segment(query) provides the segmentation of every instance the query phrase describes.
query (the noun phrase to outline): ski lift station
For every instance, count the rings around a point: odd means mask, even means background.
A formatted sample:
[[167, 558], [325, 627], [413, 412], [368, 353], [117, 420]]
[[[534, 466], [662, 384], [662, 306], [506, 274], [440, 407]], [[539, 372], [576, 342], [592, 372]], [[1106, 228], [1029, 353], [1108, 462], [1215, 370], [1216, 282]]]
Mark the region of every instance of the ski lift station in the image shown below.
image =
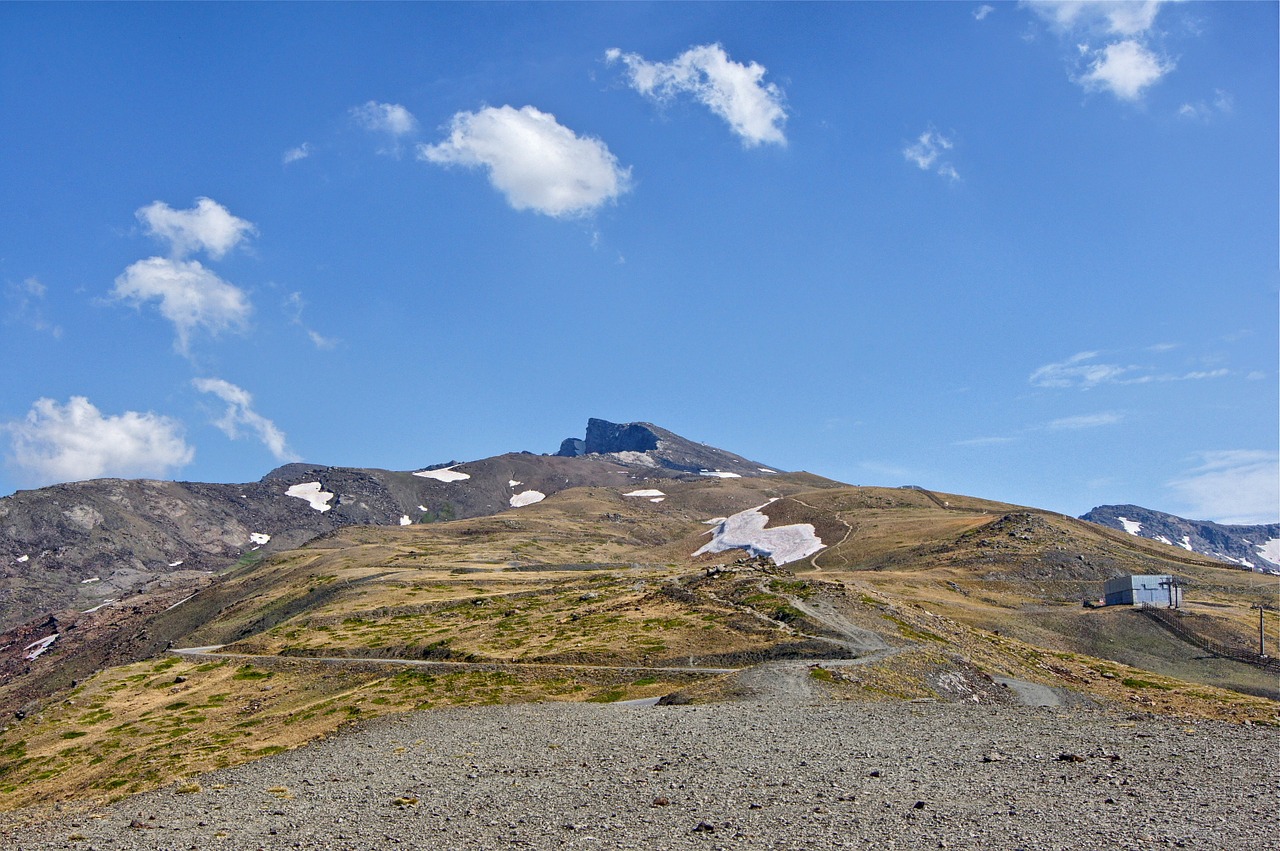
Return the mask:
[[1182, 603], [1182, 582], [1171, 575], [1128, 575], [1107, 580], [1104, 587], [1104, 597], [1105, 605], [1137, 605], [1146, 604], [1177, 609]]

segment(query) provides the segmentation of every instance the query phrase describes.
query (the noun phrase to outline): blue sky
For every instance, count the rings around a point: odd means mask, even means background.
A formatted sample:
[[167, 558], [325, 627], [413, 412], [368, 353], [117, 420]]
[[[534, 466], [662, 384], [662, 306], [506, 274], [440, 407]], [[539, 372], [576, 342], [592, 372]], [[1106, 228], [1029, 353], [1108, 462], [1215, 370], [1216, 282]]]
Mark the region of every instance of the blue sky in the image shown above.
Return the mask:
[[246, 4], [0, 4], [0, 433], [0, 491], [105, 475], [247, 482], [286, 460], [404, 469], [519, 450], [552, 451], [591, 417], [649, 421], [767, 463], [860, 484], [914, 484], [1080, 514], [1096, 504], [1132, 502], [1200, 519], [1274, 523], [1278, 512], [1277, 4], [1268, 3], [1119, 3], [1109, 4]]

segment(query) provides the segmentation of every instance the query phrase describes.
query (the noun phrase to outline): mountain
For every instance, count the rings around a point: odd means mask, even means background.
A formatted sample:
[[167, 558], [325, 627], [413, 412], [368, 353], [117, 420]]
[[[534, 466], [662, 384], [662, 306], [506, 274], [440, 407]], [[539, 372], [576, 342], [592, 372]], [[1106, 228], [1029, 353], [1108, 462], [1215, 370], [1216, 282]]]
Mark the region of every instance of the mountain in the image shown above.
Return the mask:
[[1202, 555], [1251, 570], [1280, 576], [1280, 524], [1250, 525], [1225, 525], [1207, 521], [1197, 521], [1133, 505], [1106, 505], [1097, 507], [1080, 517], [1085, 520]]
[[512, 453], [466, 463], [452, 462], [407, 472], [300, 464], [283, 465], [252, 484], [224, 484], [108, 479], [62, 484], [0, 498], [0, 631], [42, 613], [78, 606], [86, 609], [141, 593], [180, 585], [196, 587], [230, 566], [247, 564], [349, 525], [407, 525], [476, 517], [534, 503], [567, 488], [595, 485], [619, 487], [648, 478], [751, 477], [774, 475], [774, 471], [736, 455], [693, 442], [648, 423], [619, 424], [591, 418], [581, 452], [550, 455]]

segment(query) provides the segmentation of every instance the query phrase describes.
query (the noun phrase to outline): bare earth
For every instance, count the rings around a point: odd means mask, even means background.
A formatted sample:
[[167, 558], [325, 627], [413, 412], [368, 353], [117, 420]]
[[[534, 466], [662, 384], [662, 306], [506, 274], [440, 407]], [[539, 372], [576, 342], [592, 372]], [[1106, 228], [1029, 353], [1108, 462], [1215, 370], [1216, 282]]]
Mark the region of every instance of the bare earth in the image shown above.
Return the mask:
[[56, 813], [35, 826], [11, 827], [0, 834], [0, 849], [366, 849], [402, 845], [418, 848], [931, 848], [1038, 849], [1127, 848], [1273, 849], [1280, 846], [1280, 810], [1276, 802], [1278, 735], [1273, 728], [1122, 715], [1103, 709], [841, 702], [797, 695], [795, 700], [670, 707], [552, 704], [425, 711], [373, 721], [353, 733], [93, 810]]

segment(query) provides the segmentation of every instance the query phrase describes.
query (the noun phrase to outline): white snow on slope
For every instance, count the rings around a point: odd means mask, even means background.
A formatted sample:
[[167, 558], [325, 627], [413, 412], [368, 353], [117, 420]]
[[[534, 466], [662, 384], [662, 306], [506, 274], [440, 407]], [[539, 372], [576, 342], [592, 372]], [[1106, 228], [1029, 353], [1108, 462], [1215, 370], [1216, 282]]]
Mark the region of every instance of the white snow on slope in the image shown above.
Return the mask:
[[25, 657], [26, 660], [33, 661], [41, 655], [58, 639], [60, 634], [56, 633], [33, 642], [25, 647], [23, 651], [30, 651]]
[[1162, 535], [1156, 537], [1155, 541], [1156, 540], [1167, 545], [1174, 546], [1174, 542], [1170, 540], [1166, 537]]
[[29, 555], [24, 554], [16, 558], [16, 563], [26, 563], [29, 559]]
[[699, 475], [708, 477], [727, 478], [740, 478], [742, 475], [733, 472], [711, 471], [701, 471]]
[[1189, 551], [1194, 551], [1189, 539], [1190, 536], [1184, 535], [1181, 542], [1177, 545]]
[[664, 501], [665, 497], [653, 497], [655, 498], [650, 498], [649, 502], [655, 503], [659, 503]]
[[184, 563], [182, 560], [178, 560], [167, 564], [170, 568], [175, 567], [182, 565]]
[[321, 490], [321, 484], [317, 481], [293, 485], [286, 490], [286, 495], [308, 501], [311, 507], [315, 510], [323, 512], [330, 510], [329, 500], [333, 498], [335, 494]]
[[693, 554], [694, 556], [739, 548], [745, 549], [753, 555], [770, 556], [776, 564], [781, 565], [807, 557], [825, 547], [812, 524], [795, 524], [766, 529], [769, 518], [759, 510], [769, 503], [729, 516], [713, 530], [712, 540]]
[[399, 521], [399, 525], [404, 526], [411, 525], [413, 520], [407, 515], [401, 515]]
[[522, 482], [515, 480], [509, 480], [508, 486], [513, 488], [518, 486], [522, 484]]
[[545, 498], [545, 494], [535, 490], [529, 490], [513, 495], [510, 499], [510, 505], [513, 507], [521, 507], [540, 502]]
[[264, 545], [270, 541], [271, 537], [269, 534], [255, 532], [250, 534], [250, 538], [253, 543], [259, 545], [259, 546]]
[[722, 517], [716, 517], [702, 522], [706, 525], [717, 525], [725, 521], [728, 518]]
[[1122, 516], [1117, 518], [1127, 533], [1131, 535], [1139, 535], [1141, 531], [1142, 525], [1140, 522], [1132, 521]]
[[80, 584], [87, 584], [100, 581], [100, 577], [95, 576], [95, 577], [90, 578], [82, 580]]
[[455, 471], [453, 467], [415, 472], [412, 475], [444, 482], [454, 482], [469, 479], [470, 475], [459, 471]]
[[758, 468], [760, 472], [773, 474], [778, 472], [767, 468]]
[[625, 497], [651, 497], [666, 496], [665, 493], [657, 489], [639, 489], [623, 494]]
[[1280, 565], [1280, 538], [1273, 538], [1262, 544], [1255, 546], [1258, 551], [1259, 557], [1275, 565]]
[[113, 599], [107, 599], [98, 605], [88, 610], [81, 611], [82, 614], [87, 614], [95, 612], [117, 601]]

